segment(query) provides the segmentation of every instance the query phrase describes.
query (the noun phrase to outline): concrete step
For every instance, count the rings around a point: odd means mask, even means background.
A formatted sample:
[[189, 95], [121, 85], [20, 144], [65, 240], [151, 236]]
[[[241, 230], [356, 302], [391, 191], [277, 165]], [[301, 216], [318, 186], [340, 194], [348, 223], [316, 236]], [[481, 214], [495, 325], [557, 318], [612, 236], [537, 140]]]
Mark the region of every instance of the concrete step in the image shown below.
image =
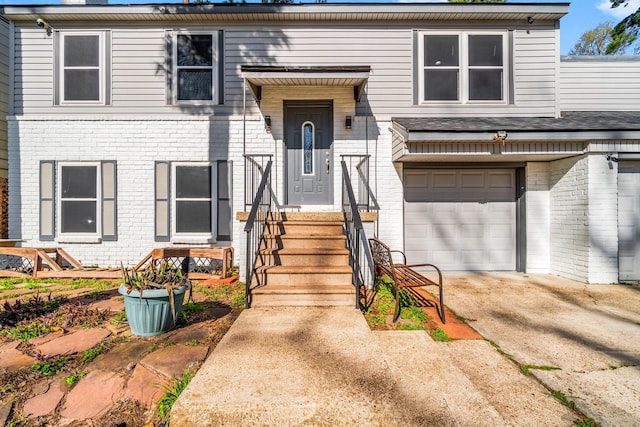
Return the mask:
[[344, 235], [338, 236], [322, 236], [286, 235], [270, 235], [265, 235], [264, 249], [272, 248], [277, 249], [287, 248], [288, 249], [312, 248], [316, 249], [345, 248], [346, 237]]
[[266, 249], [261, 252], [266, 265], [301, 266], [317, 266], [348, 265], [349, 261], [349, 251], [345, 248], [321, 248], [317, 249], [311, 248], [302, 248], [292, 249], [285, 248], [281, 249]]
[[320, 284], [325, 285], [339, 285], [351, 283], [352, 279], [352, 268], [348, 265], [340, 265], [336, 266], [325, 266], [321, 267], [305, 266], [269, 266], [257, 268], [256, 275], [262, 275], [266, 278], [261, 284], [272, 285], [295, 285], [299, 286]]
[[269, 285], [252, 290], [252, 294], [251, 307], [300, 306], [348, 306], [355, 305], [355, 291], [353, 285], [348, 284], [344, 285], [315, 285], [309, 286]]

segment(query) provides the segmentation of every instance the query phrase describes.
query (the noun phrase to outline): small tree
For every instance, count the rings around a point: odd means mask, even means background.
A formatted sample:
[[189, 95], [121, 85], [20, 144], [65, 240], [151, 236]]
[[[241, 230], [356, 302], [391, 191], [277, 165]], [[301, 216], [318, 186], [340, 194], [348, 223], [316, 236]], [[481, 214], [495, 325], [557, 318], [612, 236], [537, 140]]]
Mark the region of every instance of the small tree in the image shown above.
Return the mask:
[[[616, 25], [611, 32], [611, 41], [606, 48], [606, 52], [609, 53], [618, 52], [633, 44], [638, 39], [638, 35], [640, 28], [640, 7], [636, 11], [631, 13]], [[621, 6], [625, 7], [629, 4], [629, 0], [610, 0], [612, 9]], [[635, 53], [640, 53], [640, 47], [636, 45]]]
[[596, 55], [621, 54], [626, 50], [624, 46], [620, 45], [614, 50], [608, 51], [607, 48], [612, 40], [611, 35], [612, 27], [611, 22], [603, 22], [594, 28], [583, 33], [579, 40], [569, 52], [569, 55], [578, 55], [582, 56], [587, 55]]

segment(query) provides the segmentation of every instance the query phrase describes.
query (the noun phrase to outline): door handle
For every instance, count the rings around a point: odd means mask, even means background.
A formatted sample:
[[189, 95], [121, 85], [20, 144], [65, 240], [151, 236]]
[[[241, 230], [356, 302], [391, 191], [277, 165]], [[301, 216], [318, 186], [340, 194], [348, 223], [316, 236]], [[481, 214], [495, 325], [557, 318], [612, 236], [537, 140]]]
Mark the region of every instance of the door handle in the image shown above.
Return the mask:
[[326, 168], [326, 173], [329, 174], [330, 174], [330, 165], [329, 152], [326, 152], [326, 161], [325, 161], [327, 169]]

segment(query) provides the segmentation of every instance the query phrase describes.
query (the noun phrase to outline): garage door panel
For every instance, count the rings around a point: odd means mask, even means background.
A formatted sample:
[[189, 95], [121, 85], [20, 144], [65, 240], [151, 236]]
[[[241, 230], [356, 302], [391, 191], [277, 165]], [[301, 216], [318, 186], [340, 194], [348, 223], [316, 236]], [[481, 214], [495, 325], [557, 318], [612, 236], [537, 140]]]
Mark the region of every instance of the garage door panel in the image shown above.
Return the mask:
[[[405, 176], [410, 178], [405, 185], [405, 249], [409, 263], [432, 262], [444, 270], [515, 270], [516, 219], [515, 214], [515, 171], [511, 169], [501, 170], [474, 170], [405, 170]], [[428, 229], [415, 227], [417, 224], [428, 224]], [[416, 238], [419, 232], [423, 238]], [[418, 187], [418, 182], [424, 186]]]

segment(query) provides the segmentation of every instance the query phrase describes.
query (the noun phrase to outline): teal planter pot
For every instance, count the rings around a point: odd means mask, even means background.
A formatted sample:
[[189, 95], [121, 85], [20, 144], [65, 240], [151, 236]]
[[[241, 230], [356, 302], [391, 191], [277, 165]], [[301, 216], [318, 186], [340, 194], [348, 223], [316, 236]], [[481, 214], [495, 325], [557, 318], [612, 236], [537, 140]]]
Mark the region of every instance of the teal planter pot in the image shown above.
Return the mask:
[[[175, 325], [173, 316], [170, 305], [168, 291], [165, 289], [144, 289], [141, 297], [139, 291], [134, 290], [127, 294], [127, 286], [121, 285], [118, 290], [124, 297], [125, 309], [127, 318], [132, 334], [139, 336], [156, 336], [173, 329]], [[175, 316], [181, 311], [187, 286], [183, 286], [173, 290], [174, 298]]]

